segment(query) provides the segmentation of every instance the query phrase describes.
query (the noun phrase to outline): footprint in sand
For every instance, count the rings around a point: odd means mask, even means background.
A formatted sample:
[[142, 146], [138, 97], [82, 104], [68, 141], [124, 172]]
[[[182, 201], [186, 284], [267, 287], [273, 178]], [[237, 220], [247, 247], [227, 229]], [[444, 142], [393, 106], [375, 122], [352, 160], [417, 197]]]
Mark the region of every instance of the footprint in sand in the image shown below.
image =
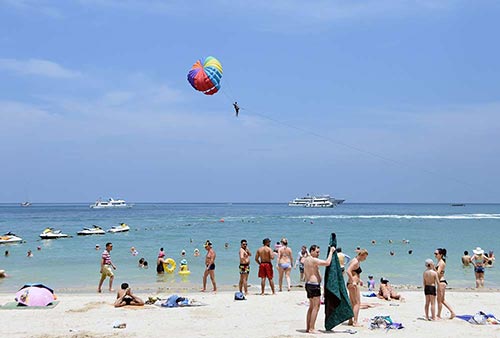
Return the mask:
[[91, 302], [86, 304], [81, 308], [76, 309], [72, 309], [65, 311], [68, 313], [74, 312], [79, 313], [86, 312], [100, 307], [108, 303], [101, 301], [99, 302]]

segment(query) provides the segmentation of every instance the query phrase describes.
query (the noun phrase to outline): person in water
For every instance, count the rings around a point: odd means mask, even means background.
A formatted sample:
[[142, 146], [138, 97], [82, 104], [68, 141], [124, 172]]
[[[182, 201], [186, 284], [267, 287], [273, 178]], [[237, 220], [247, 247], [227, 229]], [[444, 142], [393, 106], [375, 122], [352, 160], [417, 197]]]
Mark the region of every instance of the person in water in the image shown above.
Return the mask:
[[142, 306], [144, 305], [144, 301], [138, 297], [133, 294], [130, 288], [128, 283], [122, 283], [121, 286], [120, 290], [118, 290], [117, 294], [117, 298], [114, 304], [114, 307], [120, 307], [128, 305], [135, 306]]
[[158, 274], [162, 274], [165, 272], [164, 265], [166, 263], [165, 258], [165, 254], [163, 248], [160, 248], [157, 259], [157, 269], [156, 269]]
[[281, 246], [282, 245], [278, 251], [278, 261], [279, 283], [279, 291], [282, 292], [282, 284], [284, 275], [286, 276], [287, 286], [287, 290], [290, 291], [291, 289], [291, 284], [290, 275], [292, 268], [292, 264], [293, 260], [292, 255], [292, 250], [288, 246], [288, 242], [286, 238], [282, 238], [280, 242], [281, 242]]
[[[425, 305], [424, 309], [425, 313], [425, 318], [428, 320], [436, 320], [436, 302], [437, 288], [439, 284], [439, 278], [437, 273], [434, 268], [434, 263], [431, 259], [427, 259], [425, 262], [426, 269], [423, 274], [423, 281], [425, 300]], [[429, 307], [431, 311], [431, 317], [429, 317]]]
[[466, 250], [465, 250], [463, 255], [461, 259], [462, 261], [463, 266], [469, 266], [471, 263], [471, 256], [470, 256], [468, 251]]
[[239, 107], [237, 102], [234, 102], [233, 105], [235, 112], [236, 117], [238, 117], [239, 113], [240, 107]]
[[354, 315], [354, 317], [349, 320], [349, 325], [354, 326], [359, 326], [358, 321], [359, 312], [361, 304], [360, 289], [359, 289], [362, 284], [362, 280], [360, 276], [362, 270], [360, 266], [361, 262], [365, 261], [368, 255], [368, 251], [365, 249], [360, 249], [357, 255], [351, 262], [349, 266], [346, 271], [348, 278], [347, 287]]

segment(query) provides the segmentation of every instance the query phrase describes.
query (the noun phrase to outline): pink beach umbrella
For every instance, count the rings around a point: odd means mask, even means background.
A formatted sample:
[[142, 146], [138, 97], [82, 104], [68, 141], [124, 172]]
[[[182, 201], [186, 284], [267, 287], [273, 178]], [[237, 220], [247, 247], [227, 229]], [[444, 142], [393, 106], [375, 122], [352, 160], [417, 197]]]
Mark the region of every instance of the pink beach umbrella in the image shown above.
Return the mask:
[[29, 284], [22, 287], [16, 294], [16, 301], [20, 304], [27, 306], [46, 306], [54, 301], [54, 297], [53, 290], [47, 287], [42, 284]]

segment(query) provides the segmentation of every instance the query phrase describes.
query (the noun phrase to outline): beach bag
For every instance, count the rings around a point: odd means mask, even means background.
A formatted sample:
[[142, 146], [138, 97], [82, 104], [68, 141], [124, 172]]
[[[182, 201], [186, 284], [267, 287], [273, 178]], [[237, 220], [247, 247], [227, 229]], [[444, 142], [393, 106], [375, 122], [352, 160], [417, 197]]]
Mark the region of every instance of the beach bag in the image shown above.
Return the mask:
[[235, 300], [244, 300], [246, 299], [243, 293], [241, 292], [235, 292], [234, 299]]

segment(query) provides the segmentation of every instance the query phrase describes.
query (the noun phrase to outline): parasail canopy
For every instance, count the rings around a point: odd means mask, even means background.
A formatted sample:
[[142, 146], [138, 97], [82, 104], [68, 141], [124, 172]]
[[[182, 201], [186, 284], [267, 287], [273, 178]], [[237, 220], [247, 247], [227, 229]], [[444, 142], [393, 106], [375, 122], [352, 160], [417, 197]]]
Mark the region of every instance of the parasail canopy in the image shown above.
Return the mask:
[[192, 87], [197, 90], [200, 91], [206, 95], [212, 95], [218, 92], [220, 88], [221, 80], [223, 72], [222, 65], [215, 57], [209, 56], [204, 59], [199, 60], [194, 64], [188, 74], [187, 78]]

